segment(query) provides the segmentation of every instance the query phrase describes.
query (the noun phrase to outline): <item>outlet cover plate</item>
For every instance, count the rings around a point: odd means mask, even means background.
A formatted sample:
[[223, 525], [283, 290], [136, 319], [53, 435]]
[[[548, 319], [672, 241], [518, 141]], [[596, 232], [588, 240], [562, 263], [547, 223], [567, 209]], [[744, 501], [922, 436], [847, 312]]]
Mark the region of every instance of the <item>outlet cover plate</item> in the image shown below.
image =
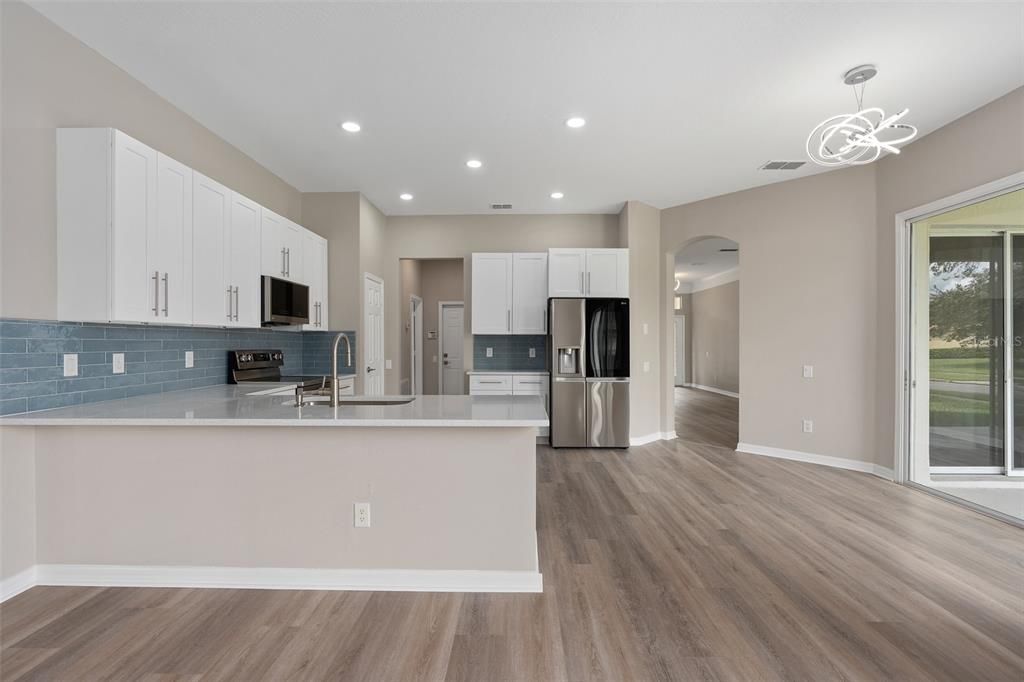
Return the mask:
[[78, 354], [74, 353], [69, 354], [63, 354], [63, 377], [73, 377], [78, 376]]

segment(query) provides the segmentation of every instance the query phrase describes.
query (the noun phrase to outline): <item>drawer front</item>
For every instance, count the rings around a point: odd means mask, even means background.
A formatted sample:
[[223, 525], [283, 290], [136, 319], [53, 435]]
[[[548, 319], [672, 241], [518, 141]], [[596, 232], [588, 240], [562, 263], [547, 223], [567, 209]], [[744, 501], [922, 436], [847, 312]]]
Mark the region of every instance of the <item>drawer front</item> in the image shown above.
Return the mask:
[[513, 378], [513, 392], [516, 394], [544, 394], [548, 392], [549, 386], [549, 380], [547, 376], [543, 375], [515, 375]]
[[504, 392], [511, 393], [513, 388], [513, 379], [512, 375], [470, 375], [470, 391], [472, 395], [481, 392]]

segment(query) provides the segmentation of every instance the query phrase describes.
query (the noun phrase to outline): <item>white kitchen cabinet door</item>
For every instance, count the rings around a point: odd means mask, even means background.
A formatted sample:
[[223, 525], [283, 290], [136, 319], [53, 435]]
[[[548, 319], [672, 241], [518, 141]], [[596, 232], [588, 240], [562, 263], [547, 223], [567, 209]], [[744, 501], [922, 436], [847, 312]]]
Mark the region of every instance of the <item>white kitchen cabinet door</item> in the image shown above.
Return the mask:
[[261, 219], [261, 206], [236, 192], [232, 192], [230, 199], [230, 225], [226, 266], [227, 277], [225, 287], [230, 286], [232, 290], [232, 321], [235, 326], [253, 328], [261, 327], [260, 227]]
[[548, 253], [515, 253], [513, 263], [513, 301], [512, 324], [514, 334], [546, 334], [547, 330], [548, 268]]
[[472, 257], [472, 288], [471, 330], [473, 334], [512, 334], [513, 283], [513, 253], [474, 253]]
[[198, 325], [231, 325], [234, 318], [234, 297], [228, 278], [230, 230], [232, 191], [222, 185], [198, 173], [193, 175], [193, 322]]
[[193, 313], [192, 287], [193, 193], [192, 169], [158, 152], [157, 208], [155, 238], [147, 248], [147, 255], [151, 269], [159, 272], [160, 297], [158, 321], [162, 323], [185, 325], [192, 323]]
[[305, 276], [303, 261], [306, 235], [314, 234], [290, 220], [284, 219], [283, 244], [285, 250], [286, 278], [306, 284], [310, 284], [309, 278]]
[[326, 241], [314, 233], [304, 230], [302, 252], [302, 262], [304, 278], [309, 287], [309, 312], [310, 322], [302, 327], [306, 330], [323, 330], [327, 328], [326, 321], [326, 293], [327, 289], [326, 274]]
[[113, 193], [111, 287], [112, 302], [109, 320], [123, 322], [151, 322], [159, 320], [159, 273], [148, 257], [148, 244], [156, 241], [157, 219], [157, 169], [158, 155], [156, 151], [119, 131], [115, 131], [113, 137]]
[[265, 208], [261, 208], [261, 266], [262, 274], [280, 278], [287, 278], [287, 258], [285, 241], [287, 236], [286, 225], [286, 219]]
[[548, 264], [549, 268], [548, 281], [548, 296], [553, 297], [581, 297], [585, 295], [585, 278], [587, 262], [587, 249], [552, 248], [548, 253]]
[[586, 249], [586, 268], [585, 297], [628, 297], [628, 282], [629, 278], [628, 269], [628, 249], [611, 248], [607, 249]]

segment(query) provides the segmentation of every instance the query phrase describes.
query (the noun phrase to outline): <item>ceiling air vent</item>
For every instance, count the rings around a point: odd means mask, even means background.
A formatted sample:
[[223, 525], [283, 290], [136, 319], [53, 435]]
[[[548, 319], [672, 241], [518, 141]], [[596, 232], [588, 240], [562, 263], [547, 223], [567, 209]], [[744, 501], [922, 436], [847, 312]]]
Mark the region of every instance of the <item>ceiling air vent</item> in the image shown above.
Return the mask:
[[794, 170], [799, 168], [806, 163], [803, 161], [770, 161], [759, 168], [762, 170]]
[[494, 203], [490, 205], [492, 210], [507, 210], [512, 209], [512, 205], [507, 203]]

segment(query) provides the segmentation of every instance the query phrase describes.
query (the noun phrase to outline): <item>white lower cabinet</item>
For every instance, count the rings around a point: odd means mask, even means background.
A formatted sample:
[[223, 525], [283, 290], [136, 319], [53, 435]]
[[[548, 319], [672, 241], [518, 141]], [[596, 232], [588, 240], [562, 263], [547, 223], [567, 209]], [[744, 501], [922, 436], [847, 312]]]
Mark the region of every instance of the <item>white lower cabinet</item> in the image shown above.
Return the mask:
[[[547, 373], [540, 374], [536, 373], [478, 373], [470, 372], [470, 395], [537, 395], [541, 396], [547, 414], [550, 416], [549, 377]], [[548, 427], [541, 427], [537, 434], [542, 437], [548, 437], [550, 432]]]

